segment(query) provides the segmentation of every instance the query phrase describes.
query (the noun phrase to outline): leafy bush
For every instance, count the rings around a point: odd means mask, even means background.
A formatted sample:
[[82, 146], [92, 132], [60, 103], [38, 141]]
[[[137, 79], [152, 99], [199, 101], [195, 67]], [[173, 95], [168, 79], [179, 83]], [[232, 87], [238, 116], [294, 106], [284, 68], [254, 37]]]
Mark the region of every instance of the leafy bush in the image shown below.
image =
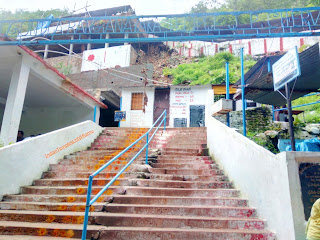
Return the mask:
[[[180, 64], [177, 68], [173, 69], [165, 68], [162, 73], [167, 76], [171, 75], [173, 78], [173, 85], [189, 83], [192, 85], [219, 84], [225, 82], [225, 74], [226, 76], [225, 63], [229, 61], [230, 83], [233, 83], [240, 79], [241, 74], [240, 61], [240, 57], [237, 57], [228, 52], [223, 52], [217, 54], [213, 56], [205, 57], [200, 58], [198, 62], [187, 64]], [[245, 71], [248, 71], [256, 62], [252, 60], [250, 56], [246, 56], [245, 63]]]
[[[293, 109], [296, 110], [304, 110], [304, 120], [303, 118], [303, 114], [301, 114], [296, 117], [297, 121], [303, 122], [305, 120], [306, 123], [320, 123], [320, 102], [317, 104], [312, 105], [296, 108]], [[320, 97], [317, 95], [312, 95], [314, 96], [302, 97], [297, 99], [292, 102], [292, 106], [295, 106], [310, 103], [320, 101]]]

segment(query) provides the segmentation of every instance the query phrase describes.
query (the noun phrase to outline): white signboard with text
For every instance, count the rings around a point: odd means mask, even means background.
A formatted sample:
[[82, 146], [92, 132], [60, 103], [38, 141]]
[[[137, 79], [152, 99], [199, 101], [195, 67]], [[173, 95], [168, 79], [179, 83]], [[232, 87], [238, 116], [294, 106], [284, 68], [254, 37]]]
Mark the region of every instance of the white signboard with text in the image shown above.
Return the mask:
[[287, 52], [284, 56], [280, 58], [277, 62], [273, 64], [272, 68], [274, 85], [274, 91], [276, 91], [280, 89], [287, 83], [293, 80], [299, 76], [301, 75], [301, 71], [300, 66], [298, 51], [297, 47], [295, 47]]

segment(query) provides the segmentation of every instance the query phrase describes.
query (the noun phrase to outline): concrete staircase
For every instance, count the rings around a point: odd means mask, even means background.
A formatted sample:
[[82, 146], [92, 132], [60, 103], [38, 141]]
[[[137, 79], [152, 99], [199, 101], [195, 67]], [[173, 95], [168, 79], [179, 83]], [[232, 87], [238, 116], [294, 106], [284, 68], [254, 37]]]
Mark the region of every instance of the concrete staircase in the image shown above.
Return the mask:
[[[149, 161], [152, 168], [144, 164], [144, 152], [136, 161], [91, 208], [87, 239], [135, 239], [139, 240], [160, 239], [223, 239], [264, 240], [275, 239], [274, 234], [267, 230], [265, 221], [257, 218], [256, 210], [248, 206], [247, 200], [239, 197], [239, 191], [234, 189], [217, 165], [210, 158], [205, 147], [206, 141], [206, 128], [183, 128], [179, 129], [168, 129], [164, 132], [160, 130], [156, 135], [150, 147]], [[12, 240], [19, 239], [24, 240], [65, 239], [69, 238], [80, 239], [83, 225], [86, 191], [89, 175], [99, 168], [133, 141], [145, 133], [148, 129], [132, 129], [106, 128], [103, 134], [96, 139], [90, 150], [77, 153], [66, 157], [57, 164], [51, 165], [48, 171], [43, 173], [42, 179], [35, 180], [33, 186], [22, 187], [20, 195], [6, 195], [0, 205], [0, 240], [5, 239]], [[94, 179], [93, 186], [93, 194], [97, 193], [127, 162], [145, 142], [141, 141], [136, 148], [132, 149]]]

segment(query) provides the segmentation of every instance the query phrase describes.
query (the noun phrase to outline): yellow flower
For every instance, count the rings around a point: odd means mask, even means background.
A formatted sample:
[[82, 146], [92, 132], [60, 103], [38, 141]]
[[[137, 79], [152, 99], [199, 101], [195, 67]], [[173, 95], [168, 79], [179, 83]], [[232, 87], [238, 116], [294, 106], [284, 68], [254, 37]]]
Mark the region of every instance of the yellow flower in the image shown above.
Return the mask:
[[71, 238], [75, 235], [74, 234], [73, 230], [67, 230], [65, 236], [67, 238]]
[[46, 221], [46, 222], [51, 223], [55, 220], [55, 216], [51, 215], [49, 215]]
[[47, 230], [44, 228], [40, 228], [42, 229], [38, 229], [37, 232], [39, 236], [45, 236], [47, 234]]
[[83, 188], [77, 188], [76, 191], [76, 193], [80, 195], [80, 194], [84, 194], [85, 193], [85, 189]]
[[77, 199], [76, 198], [72, 196], [68, 196], [70, 197], [67, 197], [67, 202], [73, 202]]
[[77, 219], [77, 223], [79, 224], [83, 224], [84, 220], [84, 216], [79, 216]]
[[57, 210], [58, 208], [58, 211], [66, 211], [67, 210], [67, 206], [63, 205], [59, 205], [61, 206], [58, 206]]
[[107, 195], [110, 195], [114, 192], [110, 189], [108, 189], [106, 192]]

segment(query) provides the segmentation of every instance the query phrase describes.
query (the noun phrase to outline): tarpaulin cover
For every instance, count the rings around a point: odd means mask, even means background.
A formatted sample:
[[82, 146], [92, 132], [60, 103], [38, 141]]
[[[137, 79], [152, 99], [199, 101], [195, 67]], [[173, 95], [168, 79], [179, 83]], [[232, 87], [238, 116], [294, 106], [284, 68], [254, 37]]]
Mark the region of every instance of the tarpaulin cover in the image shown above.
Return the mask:
[[[314, 138], [314, 139], [305, 140], [302, 142], [296, 143], [296, 151], [305, 151], [320, 152], [320, 140], [318, 138]], [[292, 151], [292, 150], [291, 146], [287, 146], [286, 151]]]

